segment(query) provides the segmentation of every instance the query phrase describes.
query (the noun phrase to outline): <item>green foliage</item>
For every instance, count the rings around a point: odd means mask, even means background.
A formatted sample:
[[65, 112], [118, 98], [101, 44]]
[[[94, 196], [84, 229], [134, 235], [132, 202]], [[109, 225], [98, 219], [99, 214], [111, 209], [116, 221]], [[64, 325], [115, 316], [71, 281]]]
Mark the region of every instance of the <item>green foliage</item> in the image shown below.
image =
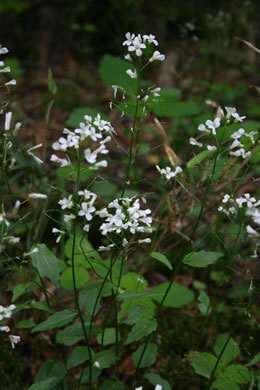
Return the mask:
[[[172, 287], [171, 287], [165, 300], [164, 301], [163, 305], [167, 307], [178, 308], [182, 306], [186, 305], [190, 303], [194, 300], [194, 296], [193, 292], [186, 287], [176, 283], [173, 283]], [[169, 283], [170, 282], [165, 282], [151, 289], [152, 298], [156, 301], [160, 303], [165, 294], [167, 289], [168, 289]]]
[[136, 351], [132, 356], [133, 361], [136, 367], [138, 366], [142, 368], [147, 367], [149, 367], [153, 365], [156, 359], [157, 353], [157, 348], [156, 344], [152, 343], [149, 342], [147, 345], [145, 344], [140, 345]]
[[[70, 369], [79, 365], [83, 363], [88, 360], [90, 359], [88, 348], [85, 346], [78, 346], [73, 350], [71, 355], [67, 362], [67, 369]], [[91, 353], [92, 355], [92, 352]]]
[[167, 268], [171, 270], [173, 269], [171, 264], [165, 255], [161, 254], [157, 252], [153, 252], [149, 255], [154, 258], [165, 265], [166, 265]]
[[38, 332], [43, 331], [48, 329], [52, 329], [57, 327], [61, 327], [66, 324], [70, 322], [75, 318], [77, 314], [75, 311], [69, 310], [63, 310], [52, 315], [45, 321], [39, 324], [34, 328], [33, 328], [32, 332]]
[[202, 251], [198, 252], [192, 252], [188, 254], [184, 257], [183, 263], [192, 267], [199, 268], [203, 268], [213, 264], [220, 258], [224, 256], [222, 253], [215, 252], [211, 252]]
[[46, 277], [50, 279], [55, 286], [58, 287], [60, 282], [60, 270], [58, 265], [58, 261], [56, 257], [48, 248], [45, 244], [38, 244], [34, 247], [38, 249], [38, 252], [36, 253], [31, 254], [32, 262], [33, 265], [37, 270], [39, 274], [42, 278]]

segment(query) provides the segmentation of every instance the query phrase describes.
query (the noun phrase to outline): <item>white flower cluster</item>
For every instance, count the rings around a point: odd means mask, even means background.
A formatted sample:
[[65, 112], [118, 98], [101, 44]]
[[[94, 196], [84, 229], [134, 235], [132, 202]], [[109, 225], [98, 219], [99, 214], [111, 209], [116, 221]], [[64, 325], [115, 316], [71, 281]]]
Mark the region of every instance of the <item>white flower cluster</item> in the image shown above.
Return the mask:
[[213, 135], [216, 135], [216, 129], [221, 126], [221, 121], [218, 117], [213, 120], [214, 121], [208, 120], [204, 123], [206, 124], [200, 124], [198, 127], [198, 129], [199, 131], [209, 133]]
[[[140, 198], [132, 197], [130, 198], [122, 198], [116, 199], [108, 204], [107, 208], [105, 208], [97, 212], [97, 213], [101, 218], [105, 218], [105, 222], [100, 226], [100, 230], [103, 235], [107, 235], [114, 232], [118, 234], [125, 232], [130, 232], [131, 234], [140, 233], [152, 233], [151, 223], [152, 225], [152, 218], [148, 215], [152, 214], [150, 209], [141, 210]], [[113, 212], [109, 211], [114, 208]], [[127, 242], [126, 240], [125, 244], [126, 246]]]
[[226, 123], [230, 123], [231, 119], [235, 122], [243, 122], [243, 120], [247, 117], [245, 116], [240, 116], [237, 111], [235, 107], [225, 107], [226, 113], [226, 115], [222, 109], [221, 108], [220, 114], [221, 112], [221, 117], [225, 119], [226, 121]]
[[[246, 206], [249, 209], [256, 207], [260, 205], [260, 201], [258, 201], [248, 193], [245, 193], [243, 196], [235, 199], [230, 196], [229, 194], [225, 194], [222, 200], [222, 202], [224, 206], [219, 206], [218, 211], [222, 212], [228, 216], [232, 215], [236, 215], [237, 211], [236, 205], [239, 209], [240, 209]], [[233, 206], [229, 206], [232, 202]]]
[[[4, 248], [5, 249], [6, 244], [14, 245], [20, 242], [20, 237], [17, 237], [10, 235], [10, 231], [9, 229], [11, 225], [11, 223], [8, 219], [5, 212], [3, 205], [2, 208], [2, 213], [0, 213], [0, 227], [2, 223], [4, 225], [1, 227], [2, 231], [2, 242], [0, 246], [0, 254]], [[20, 201], [17, 201], [12, 211], [10, 214], [11, 217], [15, 215], [20, 206]]]
[[[232, 144], [230, 147], [231, 150], [229, 154], [236, 157], [242, 157], [243, 159], [247, 158], [251, 156], [251, 151], [245, 151], [245, 146], [241, 141], [241, 137], [245, 137], [249, 138], [252, 144], [255, 144], [254, 136], [258, 133], [256, 132], [251, 131], [253, 132], [248, 133], [242, 128], [240, 128], [240, 129], [234, 132], [231, 136], [233, 140]], [[235, 149], [237, 150], [232, 150]]]
[[[59, 140], [52, 145], [52, 148], [57, 151], [67, 152], [69, 148], [70, 149], [79, 149], [81, 145], [84, 145], [85, 140], [96, 142], [100, 144], [94, 151], [89, 148], [84, 148], [84, 154], [85, 160], [91, 165], [91, 169], [97, 170], [100, 167], [107, 167], [108, 164], [106, 160], [97, 161], [98, 156], [99, 154], [103, 155], [109, 153], [108, 149], [106, 147], [106, 143], [111, 141], [111, 137], [110, 134], [115, 132], [110, 122], [102, 119], [101, 118], [100, 113], [94, 118], [87, 115], [84, 116], [85, 122], [81, 122], [78, 129], [77, 127], [74, 132], [69, 130], [66, 127], [62, 132], [68, 136], [66, 137], [60, 137]], [[61, 167], [65, 167], [71, 164], [71, 163], [67, 155], [65, 159], [63, 158], [59, 158], [57, 155], [53, 154], [50, 159], [52, 161], [58, 163]], [[106, 136], [104, 139], [104, 134]]]
[[[134, 54], [138, 57], [142, 56], [143, 52], [144, 48], [145, 49], [152, 44], [156, 46], [158, 46], [158, 42], [155, 38], [155, 36], [151, 34], [149, 35], [145, 35], [141, 36], [139, 33], [137, 36], [128, 32], [125, 36], [126, 36], [126, 40], [123, 42], [123, 46], [127, 46], [129, 52]], [[149, 62], [152, 62], [156, 60], [163, 61], [164, 61], [165, 57], [165, 56], [158, 51], [156, 50], [153, 54], [151, 58], [150, 57]], [[133, 60], [129, 53], [124, 57], [129, 61]]]
[[[11, 318], [12, 315], [12, 311], [16, 309], [16, 306], [13, 304], [6, 308], [1, 305], [0, 306], [0, 321]], [[21, 340], [20, 336], [13, 335], [9, 335], [9, 339], [11, 343], [12, 348], [14, 349], [16, 344], [21, 341]], [[0, 331], [8, 333], [10, 332], [10, 330], [9, 326], [0, 326]]]
[[[0, 73], [9, 73], [11, 70], [9, 66], [6, 67], [4, 63], [4, 61], [0, 61]], [[0, 45], [0, 55], [9, 53], [8, 52], [8, 49], [6, 47], [2, 47], [2, 45]], [[16, 85], [16, 81], [17, 80], [13, 79], [9, 81], [3, 84], [6, 86], [15, 85]]]
[[176, 165], [175, 171], [172, 171], [172, 168], [168, 166], [165, 168], [160, 168], [157, 164], [156, 167], [159, 173], [163, 176], [168, 180], [169, 180], [175, 177], [175, 176], [183, 171], [181, 167], [177, 166]]

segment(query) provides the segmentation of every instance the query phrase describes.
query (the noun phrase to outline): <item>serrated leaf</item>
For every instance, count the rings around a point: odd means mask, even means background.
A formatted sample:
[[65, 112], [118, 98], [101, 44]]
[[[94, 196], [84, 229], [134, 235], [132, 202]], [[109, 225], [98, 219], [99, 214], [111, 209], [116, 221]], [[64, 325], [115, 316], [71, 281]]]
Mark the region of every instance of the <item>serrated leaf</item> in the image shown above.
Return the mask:
[[[116, 328], [105, 328], [103, 332], [99, 334], [98, 333], [97, 339], [98, 343], [104, 346], [111, 345], [109, 344], [114, 344], [116, 341]], [[118, 339], [120, 340], [121, 339], [120, 332], [118, 335]]]
[[172, 388], [168, 381], [162, 378], [160, 375], [151, 373], [148, 373], [144, 375], [144, 378], [148, 380], [151, 384], [155, 386], [158, 385], [162, 386], [162, 389], [165, 390], [172, 390]]
[[77, 346], [73, 351], [70, 357], [67, 362], [67, 369], [69, 369], [77, 366], [83, 363], [88, 360], [89, 360], [89, 352], [87, 347], [85, 346]]
[[116, 356], [114, 352], [111, 350], [105, 350], [103, 351], [102, 351], [93, 356], [93, 362], [98, 362], [100, 370], [101, 369], [108, 368], [115, 364], [116, 360]]
[[212, 384], [211, 389], [226, 390], [240, 390], [240, 387], [235, 383], [227, 379], [225, 379], [219, 378]]
[[[68, 290], [72, 290], [74, 289], [73, 282], [73, 278], [72, 267], [67, 267], [69, 268], [65, 269], [61, 275], [60, 282], [61, 280], [61, 285], [64, 289]], [[76, 288], [82, 287], [83, 285], [87, 283], [89, 275], [87, 270], [86, 269], [82, 267], [77, 266], [73, 269], [75, 269], [75, 274]]]
[[[132, 359], [136, 367], [139, 365], [140, 368], [149, 367], [154, 364], [155, 361], [157, 356], [157, 352], [158, 348], [156, 344], [148, 342], [146, 349], [145, 346], [147, 344], [142, 344], [136, 351], [132, 356]], [[141, 358], [141, 363], [139, 363], [139, 362]]]
[[133, 272], [129, 272], [122, 276], [120, 284], [120, 287], [128, 291], [138, 292], [144, 291], [146, 287], [147, 289], [148, 284], [147, 282], [142, 275]]
[[223, 353], [221, 357], [220, 362], [224, 365], [226, 365], [236, 358], [239, 355], [240, 351], [238, 343], [231, 337], [230, 340], [229, 338], [229, 334], [226, 333], [219, 336], [218, 336], [214, 347], [214, 351], [216, 355], [216, 356], [220, 356], [221, 353], [228, 339], [229, 339], [228, 344], [227, 344]]
[[[84, 338], [84, 335], [81, 323], [76, 323], [74, 324], [69, 326], [62, 330], [58, 332], [56, 337], [58, 343], [63, 344], [68, 346], [72, 345], [76, 343]], [[86, 326], [90, 324], [85, 324]]]
[[142, 337], [147, 336], [157, 329], [157, 321], [154, 319], [142, 319], [140, 320], [136, 319], [137, 323], [133, 327], [128, 335], [127, 339], [124, 344], [127, 345], [133, 342], [141, 339]]
[[102, 60], [100, 64], [99, 70], [99, 74], [101, 78], [106, 84], [111, 86], [116, 85], [121, 87], [127, 92], [131, 94], [136, 95], [137, 87], [137, 80], [129, 77], [126, 73], [127, 69], [131, 69], [132, 71], [136, 70], [134, 66], [126, 61], [120, 58], [109, 55], [105, 55]]
[[193, 354], [189, 356], [189, 359], [193, 368], [197, 374], [207, 378], [209, 379], [214, 368], [217, 360], [217, 358], [211, 354], [207, 353], [202, 353], [198, 352]]
[[208, 158], [213, 156], [215, 152], [216, 151], [212, 151], [204, 150], [193, 157], [193, 158], [189, 160], [187, 164], [187, 168], [191, 168], [196, 165], [198, 165]]
[[[194, 300], [194, 293], [186, 287], [176, 283], [173, 283], [169, 291], [165, 300], [164, 301], [163, 306], [177, 308], [186, 305], [190, 303]], [[151, 294], [150, 296], [156, 301], [160, 303], [169, 286], [169, 282], [165, 282], [151, 289]]]
[[56, 287], [59, 287], [60, 274], [60, 270], [58, 265], [58, 261], [56, 257], [48, 248], [45, 244], [38, 244], [34, 247], [38, 248], [38, 252], [36, 253], [31, 254], [32, 262], [33, 265], [37, 270], [42, 278], [46, 277], [50, 279]]
[[31, 386], [30, 386], [28, 390], [50, 390], [51, 386], [55, 383], [55, 378], [48, 378], [48, 379], [40, 381], [36, 383]]
[[76, 317], [77, 313], [77, 312], [70, 310], [63, 310], [52, 315], [45, 321], [37, 325], [32, 331], [33, 333], [36, 332], [43, 331], [48, 329], [52, 329], [58, 327], [60, 327], [70, 322]]
[[31, 319], [27, 320], [25, 320], [19, 321], [19, 322], [15, 324], [15, 328], [30, 328], [35, 326], [35, 324], [33, 320]]
[[149, 255], [152, 257], [165, 265], [166, 265], [171, 271], [173, 268], [170, 262], [165, 255], [162, 254], [158, 252], [153, 252]]
[[208, 315], [211, 311], [212, 310], [209, 297], [208, 296], [204, 290], [200, 290], [200, 293], [198, 298], [199, 302], [201, 302], [198, 306], [200, 311], [204, 316]]
[[52, 312], [50, 308], [49, 308], [47, 304], [39, 302], [32, 302], [31, 304], [31, 308], [45, 311], [50, 313]]
[[38, 372], [36, 376], [36, 379], [37, 383], [45, 379], [46, 378], [50, 377], [54, 378], [53, 384], [51, 385], [54, 385], [58, 383], [65, 377], [66, 373], [66, 369], [65, 364], [61, 362], [56, 360], [47, 360], [49, 361], [45, 361]]
[[213, 264], [220, 258], [224, 256], [224, 254], [218, 252], [204, 251], [201, 251], [197, 252], [192, 252], [188, 254], [184, 257], [183, 263], [192, 267], [199, 268], [203, 268]]
[[218, 374], [221, 378], [227, 379], [238, 384], [244, 384], [249, 383], [251, 379], [251, 376], [250, 372], [247, 367], [237, 364], [233, 364], [228, 366], [223, 371], [219, 371]]

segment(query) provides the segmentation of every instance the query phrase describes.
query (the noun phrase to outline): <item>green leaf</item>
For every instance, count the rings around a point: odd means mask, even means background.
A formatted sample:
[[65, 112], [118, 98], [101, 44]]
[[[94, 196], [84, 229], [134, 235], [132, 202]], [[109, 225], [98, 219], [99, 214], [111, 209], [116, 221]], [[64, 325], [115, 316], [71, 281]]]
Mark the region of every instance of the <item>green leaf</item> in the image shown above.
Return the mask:
[[94, 363], [97, 362], [99, 363], [100, 369], [108, 368], [115, 364], [116, 360], [116, 356], [114, 352], [111, 350], [106, 350], [102, 351], [93, 356], [93, 361]]
[[89, 283], [87, 287], [82, 290], [79, 295], [79, 303], [81, 308], [85, 308], [90, 316], [93, 315], [91, 314], [96, 315], [100, 309], [101, 307], [100, 303], [100, 299], [102, 296], [102, 291], [100, 295], [101, 283], [99, 282], [94, 281]]
[[42, 381], [46, 378], [50, 377], [54, 378], [53, 384], [51, 385], [54, 385], [58, 383], [65, 377], [66, 373], [66, 369], [65, 364], [61, 362], [56, 360], [49, 360], [45, 362], [44, 362], [37, 374], [36, 376], [36, 380], [37, 382]]
[[58, 265], [58, 261], [56, 257], [48, 248], [45, 244], [38, 244], [34, 247], [38, 248], [38, 252], [36, 253], [31, 254], [32, 262], [33, 265], [37, 270], [42, 278], [46, 277], [50, 279], [56, 287], [59, 287], [60, 274], [60, 270]]
[[58, 327], [60, 327], [70, 322], [76, 317], [77, 313], [77, 312], [70, 310], [64, 310], [53, 314], [45, 321], [37, 325], [32, 331], [33, 333], [36, 332], [43, 331], [48, 329], [52, 329]]
[[128, 335], [127, 339], [123, 345], [127, 345], [142, 338], [142, 337], [147, 336], [157, 329], [157, 321], [154, 319], [144, 319], [138, 320], [138, 318], [136, 319], [136, 323]]
[[15, 324], [15, 328], [30, 328], [35, 326], [35, 324], [33, 320], [31, 319], [27, 320], [25, 320], [19, 321], [19, 322]]
[[103, 181], [101, 182], [95, 182], [91, 187], [91, 191], [92, 191], [98, 195], [99, 195], [106, 198], [114, 195], [118, 189], [118, 187], [114, 184], [108, 181]]
[[144, 378], [148, 380], [152, 385], [156, 386], [157, 384], [162, 386], [162, 389], [165, 390], [172, 390], [172, 388], [168, 381], [162, 378], [160, 375], [151, 373], [148, 373], [144, 375]]
[[142, 275], [133, 272], [129, 272], [122, 276], [120, 284], [120, 287], [128, 291], [138, 292], [144, 291], [146, 287], [147, 289], [148, 284], [147, 282]]
[[[116, 328], [105, 328], [103, 332], [99, 334], [98, 333], [97, 339], [98, 343], [104, 346], [111, 345], [109, 344], [114, 344], [116, 341]], [[121, 337], [120, 334], [118, 334], [118, 338], [120, 341]]]
[[[144, 351], [145, 345], [146, 344], [142, 344], [132, 356], [132, 359], [136, 367], [139, 366], [140, 368], [149, 367], [154, 364], [155, 361], [157, 356], [157, 345], [149, 342], [146, 349]], [[139, 363], [139, 362], [141, 358], [141, 361], [140, 366]]]
[[99, 390], [124, 390], [125, 388], [125, 386], [123, 382], [116, 380], [118, 379], [112, 380], [114, 379], [109, 379], [105, 381], [104, 381], [99, 388]]
[[[194, 300], [194, 293], [186, 287], [178, 284], [177, 283], [173, 283], [163, 304], [164, 306], [177, 308], [186, 305], [190, 303]], [[169, 285], [169, 282], [165, 282], [151, 289], [151, 297], [156, 301], [160, 303]]]
[[55, 383], [55, 378], [48, 378], [48, 379], [40, 381], [36, 383], [31, 386], [30, 386], [28, 390], [50, 390], [51, 386]]
[[251, 379], [251, 375], [250, 372], [247, 367], [237, 364], [233, 364], [228, 366], [222, 371], [218, 371], [218, 375], [222, 378], [227, 379], [238, 384], [244, 384], [249, 383]]
[[224, 256], [224, 253], [205, 251], [200, 251], [198, 252], [192, 252], [188, 254], [184, 257], [183, 263], [192, 267], [199, 268], [203, 268], [213, 264], [220, 258]]
[[136, 95], [137, 87], [137, 79], [131, 79], [126, 73], [127, 69], [135, 70], [134, 66], [126, 61], [120, 58], [109, 55], [105, 55], [102, 60], [100, 64], [99, 70], [99, 74], [101, 78], [106, 84], [111, 86], [116, 85], [121, 87], [127, 92], [131, 94]]
[[189, 160], [187, 164], [187, 168], [192, 168], [192, 167], [201, 163], [208, 158], [213, 156], [215, 152], [216, 151], [211, 151], [205, 150], [196, 155], [191, 159]]
[[204, 316], [208, 315], [211, 311], [212, 310], [209, 297], [208, 296], [204, 290], [200, 290], [200, 293], [198, 298], [199, 302], [201, 302], [198, 306], [200, 311]]
[[87, 107], [83, 107], [75, 109], [71, 112], [71, 113], [67, 121], [66, 120], [66, 125], [70, 126], [75, 128], [79, 126], [80, 122], [85, 122], [84, 116], [86, 115], [91, 116], [94, 118], [99, 114], [103, 120], [108, 120], [108, 117], [103, 113], [97, 110]]
[[[224, 352], [222, 355], [220, 360], [223, 365], [226, 365], [236, 358], [239, 355], [240, 351], [239, 346], [235, 340], [231, 337], [228, 343], [225, 348]], [[217, 338], [214, 348], [214, 351], [217, 356], [221, 356], [220, 355], [226, 343], [229, 338], [229, 334], [226, 333], [221, 335]]]
[[[74, 260], [76, 265], [78, 266], [80, 265], [89, 268], [90, 266], [89, 262], [91, 262], [94, 260], [98, 262], [102, 262], [102, 259], [99, 254], [93, 247], [91, 243], [78, 231], [76, 233], [76, 238], [74, 256]], [[65, 247], [65, 254], [70, 260], [72, 256], [73, 240], [73, 236], [69, 236], [71, 237], [67, 240]], [[69, 262], [71, 263], [71, 259]]]
[[49, 308], [47, 304], [38, 302], [32, 302], [31, 304], [31, 308], [34, 309], [42, 310], [50, 313], [52, 312], [50, 308]]
[[149, 255], [165, 265], [171, 270], [173, 269], [173, 268], [170, 262], [165, 255], [161, 254], [158, 252], [153, 252]]
[[14, 285], [13, 292], [12, 303], [16, 301], [21, 295], [23, 295], [26, 290], [26, 289], [28, 285], [27, 283], [23, 284], [19, 284], [15, 286]]
[[213, 382], [211, 389], [226, 390], [240, 390], [240, 387], [235, 383], [227, 379], [218, 378], [214, 383]]
[[256, 364], [260, 362], [260, 353], [259, 353], [257, 354], [256, 354], [254, 358], [250, 361], [249, 366], [255, 365]]
[[[64, 289], [73, 291], [72, 290], [74, 289], [73, 282], [72, 267], [68, 267], [61, 275], [61, 285]], [[75, 267], [75, 273], [76, 287], [78, 288], [82, 286], [87, 283], [88, 277], [89, 277], [88, 272], [85, 268], [81, 267]]]
[[211, 354], [207, 353], [202, 353], [198, 352], [193, 354], [189, 356], [189, 359], [193, 368], [197, 374], [207, 378], [209, 379], [214, 368], [217, 360], [217, 358]]
[[[57, 342], [68, 346], [72, 345], [76, 343], [80, 340], [84, 338], [84, 335], [81, 323], [76, 323], [74, 324], [69, 326], [62, 330], [57, 333]], [[85, 323], [85, 326], [89, 326], [89, 323]]]
[[[73, 351], [70, 357], [67, 362], [67, 369], [70, 369], [79, 365], [83, 363], [88, 360], [89, 360], [89, 355], [88, 348], [85, 346], [77, 346]], [[91, 352], [92, 354], [92, 351]]]
[[172, 118], [179, 118], [199, 114], [201, 110], [201, 107], [195, 102], [191, 100], [185, 101], [180, 102], [175, 100], [177, 99], [163, 97], [156, 104], [150, 105], [151, 108], [154, 113], [160, 117], [160, 116], [164, 116]]

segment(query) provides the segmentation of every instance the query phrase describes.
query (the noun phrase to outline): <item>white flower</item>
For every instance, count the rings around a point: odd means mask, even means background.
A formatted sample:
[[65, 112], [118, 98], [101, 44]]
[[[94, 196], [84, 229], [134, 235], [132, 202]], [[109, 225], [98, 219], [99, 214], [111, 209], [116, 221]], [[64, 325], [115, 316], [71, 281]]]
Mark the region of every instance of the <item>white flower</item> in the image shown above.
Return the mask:
[[10, 80], [11, 81], [5, 83], [4, 85], [7, 86], [12, 85], [16, 85], [16, 81], [17, 80], [14, 79]]
[[11, 331], [9, 330], [11, 329], [7, 326], [2, 326], [1, 328], [0, 326], [0, 331], [7, 332]]
[[23, 256], [26, 257], [27, 257], [31, 255], [39, 252], [39, 249], [38, 248], [34, 248], [34, 249], [27, 253], [23, 253]]
[[245, 152], [245, 149], [243, 148], [241, 148], [233, 152], [231, 151], [229, 154], [236, 157], [242, 157], [243, 159], [247, 158], [251, 156], [251, 151]]
[[143, 35], [143, 41], [145, 42], [147, 41], [148, 43], [152, 43], [157, 46], [158, 46], [158, 41], [156, 40], [154, 35], [150, 34], [151, 35]]
[[133, 70], [129, 69], [125, 72], [133, 79], [137, 79], [137, 75], [136, 71], [131, 71]]
[[132, 62], [133, 61], [131, 56], [129, 55], [131, 54], [126, 54], [124, 57], [127, 61]]
[[67, 209], [71, 209], [73, 206], [72, 195], [68, 195], [70, 196], [68, 198], [64, 198], [59, 201], [58, 204], [61, 205], [61, 209], [63, 210], [69, 208]]
[[238, 204], [239, 208], [242, 208], [244, 203], [246, 203], [246, 199], [242, 198], [244, 197], [240, 197], [236, 199], [236, 203]]
[[160, 96], [161, 87], [160, 89], [160, 87], [156, 87], [154, 88], [150, 90], [152, 91], [150, 91], [153, 96], [156, 97]]
[[65, 231], [60, 230], [56, 228], [53, 228], [52, 231], [52, 233], [57, 234], [58, 234], [58, 236], [56, 240], [56, 243], [59, 243], [61, 239], [61, 238], [65, 233]]
[[164, 61], [165, 59], [165, 55], [161, 54], [159, 51], [155, 51], [152, 56], [149, 60], [149, 62], [152, 62], [157, 60], [160, 61]]
[[97, 360], [96, 362], [95, 360], [94, 365], [96, 368], [100, 368], [100, 364]]
[[202, 147], [203, 145], [203, 144], [199, 142], [195, 139], [191, 137], [189, 140], [189, 142], [190, 144], [195, 146]]
[[4, 129], [5, 131], [9, 131], [10, 129], [10, 125], [12, 116], [12, 112], [7, 112], [5, 115], [5, 122]]
[[225, 194], [223, 198], [222, 203], [226, 203], [230, 201], [231, 200], [231, 196], [229, 194]]
[[36, 193], [30, 193], [28, 196], [29, 198], [34, 199], [47, 199], [47, 195], [46, 194]]
[[247, 203], [247, 207], [250, 208], [252, 208], [254, 203], [256, 203], [256, 199], [254, 197], [250, 197], [252, 196], [248, 193], [246, 193], [245, 192], [244, 197]]
[[138, 242], [139, 244], [144, 243], [149, 243], [147, 244], [151, 243], [151, 239], [149, 238], [145, 238], [147, 239], [142, 239], [138, 240]]
[[162, 170], [157, 164], [156, 167], [159, 172], [162, 176], [165, 176], [167, 180], [169, 180], [177, 175], [177, 174], [182, 172], [182, 168], [178, 166], [176, 167], [175, 171], [172, 171], [171, 167], [162, 168]]
[[125, 36], [126, 36], [126, 42], [125, 40], [122, 44], [123, 46], [127, 45], [128, 46], [132, 45], [133, 41], [135, 37], [135, 34], [131, 34], [129, 31]]
[[142, 49], [145, 49], [146, 47], [146, 46], [142, 41], [140, 36], [138, 35], [139, 36], [135, 37], [131, 44], [128, 47], [128, 51], [131, 52], [135, 51], [135, 53], [137, 56], [141, 56], [142, 54]]
[[155, 388], [155, 390], [162, 390], [163, 388], [161, 385], [157, 384]]
[[143, 389], [141, 385], [140, 387], [135, 388], [135, 390], [142, 390]]
[[231, 135], [231, 138], [236, 139], [240, 138], [241, 136], [245, 134], [245, 130], [242, 128], [239, 129]]
[[258, 236], [259, 234], [258, 232], [249, 225], [247, 225], [246, 228], [247, 233], [252, 236]]
[[208, 152], [209, 151], [213, 151], [217, 150], [216, 146], [212, 145], [214, 146], [210, 145], [207, 145]]
[[2, 45], [0, 45], [0, 55], [3, 54], [9, 53], [7, 52], [9, 51], [6, 47], [2, 47]]
[[64, 215], [64, 222], [67, 223], [72, 220], [76, 218], [76, 216], [72, 214], [68, 214], [70, 215]]
[[79, 216], [83, 216], [89, 221], [93, 219], [93, 215], [92, 215], [96, 210], [96, 208], [91, 205], [91, 203], [90, 203], [85, 202], [81, 203], [81, 209], [78, 213]]
[[14, 245], [20, 242], [20, 237], [10, 236], [8, 238], [7, 236], [8, 242], [8, 243]]
[[[256, 224], [260, 225], [260, 209], [254, 208], [250, 208], [250, 209], [246, 211], [246, 215], [250, 216]], [[256, 207], [259, 203], [259, 200], [255, 205]]]
[[16, 344], [21, 341], [21, 337], [20, 336], [10, 335], [9, 336], [9, 340], [10, 338], [11, 345], [13, 349], [15, 348], [15, 344]]
[[52, 154], [50, 158], [50, 162], [51, 161], [58, 163], [61, 167], [65, 167], [70, 165], [71, 163], [70, 161], [66, 159], [62, 159], [53, 154]]
[[231, 143], [230, 149], [233, 149], [239, 147], [239, 148], [244, 146], [243, 145], [240, 141], [237, 140], [239, 139], [235, 139], [232, 144]]

